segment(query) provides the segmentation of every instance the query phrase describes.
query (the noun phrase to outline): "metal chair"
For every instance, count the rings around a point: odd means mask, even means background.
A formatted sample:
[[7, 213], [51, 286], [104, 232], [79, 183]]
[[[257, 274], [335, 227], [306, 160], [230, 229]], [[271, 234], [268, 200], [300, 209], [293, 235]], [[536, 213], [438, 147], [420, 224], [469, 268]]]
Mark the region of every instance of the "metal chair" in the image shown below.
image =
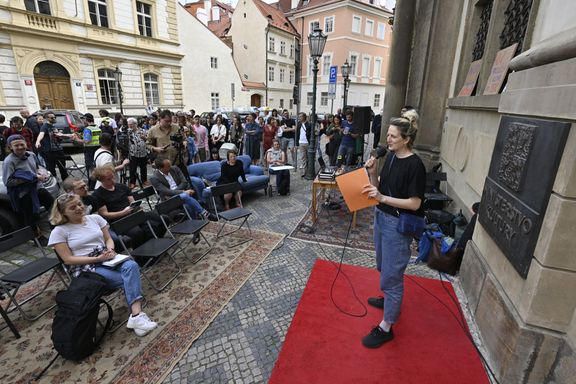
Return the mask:
[[[168, 232], [169, 236], [175, 239], [174, 234], [200, 236], [208, 246], [208, 249], [204, 252], [200, 258], [193, 262], [194, 265], [211, 251], [213, 247], [202, 233], [202, 229], [208, 225], [209, 221], [193, 219], [192, 218], [182, 199], [178, 196], [174, 196], [169, 199], [157, 204], [155, 208], [158, 213], [161, 217], [162, 221]], [[167, 216], [172, 212], [183, 209], [186, 219], [170, 226], [165, 218]], [[188, 240], [192, 241], [193, 237]]]
[[[56, 274], [66, 287], [68, 284], [59, 272], [61, 264], [58, 258], [49, 258], [34, 236], [33, 231], [31, 227], [26, 227], [0, 237], [0, 253], [4, 253], [24, 244], [32, 240], [41, 252], [43, 257], [26, 264], [0, 277], [0, 290], [6, 294], [9, 298], [5, 311], [9, 313], [16, 309], [20, 312], [23, 318], [30, 321], [36, 320], [55, 307], [56, 303], [35, 316], [28, 315], [21, 306], [37, 297], [45, 291], [52, 281]], [[22, 301], [18, 301], [16, 297], [20, 288], [25, 284], [32, 281], [48, 272], [52, 272], [47, 282], [41, 290]], [[14, 308], [10, 308], [13, 303]]]
[[[71, 175], [75, 172], [79, 172], [82, 178], [88, 179], [89, 177], [87, 170], [85, 165], [83, 164], [76, 163], [72, 156], [70, 155], [65, 155], [63, 163], [65, 168]], [[72, 165], [70, 166], [66, 166], [66, 161], [71, 161]]]
[[136, 200], [141, 200], [145, 199], [150, 209], [151, 210], [155, 209], [153, 208], [149, 198], [152, 196], [156, 195], [157, 200], [156, 204], [157, 203], [161, 200], [153, 186], [149, 186], [142, 189], [133, 192], [132, 197]]
[[[252, 215], [252, 211], [243, 208], [240, 197], [240, 206], [226, 211], [220, 212], [217, 209], [216, 198], [229, 193], [233, 194], [241, 190], [241, 186], [239, 182], [233, 182], [235, 183], [224, 184], [211, 187], [212, 200], [213, 202], [215, 212], [219, 220], [221, 219], [224, 221], [222, 226], [215, 237], [219, 239], [236, 232], [242, 228], [246, 224], [250, 234], [250, 238], [244, 240], [232, 245], [228, 245], [229, 248], [234, 247], [252, 240], [252, 233], [247, 219]], [[237, 220], [242, 220], [241, 224], [236, 229], [223, 234], [222, 232], [227, 223], [232, 222]]]
[[[174, 257], [174, 253], [179, 252], [185, 254], [179, 245], [179, 241], [171, 238], [158, 238], [151, 224], [147, 219], [144, 211], [140, 210], [112, 223], [111, 226], [119, 237], [120, 241], [126, 252], [133, 258], [139, 258], [148, 259], [145, 263], [141, 270], [142, 275], [156, 291], [160, 292], [164, 289], [177, 277], [181, 274], [182, 270]], [[153, 283], [148, 274], [147, 268], [164, 254], [168, 254], [168, 256], [177, 269], [177, 271], [166, 283], [159, 287]], [[121, 235], [125, 235], [131, 229], [144, 223], [146, 223], [154, 237], [148, 240], [143, 244], [131, 251], [125, 244]], [[173, 253], [168, 251], [175, 247], [178, 249]]]

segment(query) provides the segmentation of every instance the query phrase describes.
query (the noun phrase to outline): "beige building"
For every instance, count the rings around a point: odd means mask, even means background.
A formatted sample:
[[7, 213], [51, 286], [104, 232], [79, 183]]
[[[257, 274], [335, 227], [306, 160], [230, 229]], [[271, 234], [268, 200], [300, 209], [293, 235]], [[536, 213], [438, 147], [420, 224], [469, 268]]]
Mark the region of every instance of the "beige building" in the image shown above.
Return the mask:
[[293, 94], [296, 77], [296, 68], [295, 63], [298, 32], [280, 10], [259, 0], [243, 0], [238, 2], [232, 17], [232, 23], [229, 34], [232, 38], [234, 59], [244, 82], [243, 92], [248, 92], [250, 96], [250, 105], [258, 107], [268, 106], [275, 108], [286, 108], [294, 113]]
[[[430, 165], [440, 160], [448, 179], [446, 191], [455, 201], [448, 208], [467, 211], [474, 202], [481, 201], [478, 219], [472, 240], [468, 243], [460, 272], [460, 280], [482, 339], [487, 361], [500, 383], [574, 383], [576, 375], [576, 259], [573, 252], [576, 247], [576, 111], [576, 71], [576, 9], [572, 0], [539, 1], [523, 0], [404, 0], [397, 3], [391, 52], [395, 59], [390, 69], [384, 117], [391, 116], [405, 103], [419, 108], [421, 120], [415, 147]], [[512, 54], [508, 73], [503, 54], [507, 48]]]
[[123, 93], [124, 112], [129, 115], [143, 114], [147, 102], [151, 102], [154, 106], [173, 109], [181, 109], [183, 105], [181, 60], [182, 56], [179, 47], [175, 0], [139, 1], [119, 0], [112, 2], [104, 0], [89, 0], [82, 2], [70, 0], [0, 0], [0, 59], [2, 75], [0, 90], [0, 110], [9, 115], [17, 114], [19, 108], [25, 106], [32, 111], [48, 108], [75, 109], [84, 112], [96, 112], [102, 108], [118, 112], [120, 102], [118, 85], [114, 77], [116, 66], [122, 73], [121, 86]]
[[[314, 28], [321, 28], [328, 38], [319, 65], [316, 109], [318, 113], [334, 112], [343, 106], [343, 79], [340, 73], [340, 68], [347, 60], [351, 67], [350, 83], [347, 100], [349, 105], [370, 106], [375, 113], [379, 113], [383, 106], [392, 30], [388, 22], [392, 12], [370, 0], [312, 0], [308, 1], [286, 1], [279, 3], [286, 8], [291, 7], [287, 14], [301, 36], [301, 61], [300, 110], [310, 111], [312, 102], [312, 61], [309, 51], [307, 37]], [[338, 66], [338, 75], [334, 98], [330, 98], [329, 75], [331, 66]]]

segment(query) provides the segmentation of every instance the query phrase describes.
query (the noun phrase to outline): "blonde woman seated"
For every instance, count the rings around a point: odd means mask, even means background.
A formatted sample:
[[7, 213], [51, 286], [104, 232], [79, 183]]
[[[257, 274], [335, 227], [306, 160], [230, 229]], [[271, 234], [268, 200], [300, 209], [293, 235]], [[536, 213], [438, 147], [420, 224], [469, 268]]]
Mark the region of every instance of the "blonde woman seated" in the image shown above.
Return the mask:
[[[266, 153], [266, 160], [269, 167], [281, 166], [285, 165], [286, 161], [286, 155], [281, 149], [280, 142], [277, 138], [272, 141], [272, 148], [268, 149]], [[271, 174], [276, 174], [276, 189], [280, 195], [289, 195], [290, 191], [290, 172], [287, 170], [283, 170], [275, 171], [271, 168], [268, 169]]]
[[157, 323], [150, 320], [142, 310], [142, 293], [138, 263], [130, 259], [114, 267], [103, 266], [102, 263], [115, 257], [114, 243], [110, 236], [107, 222], [100, 215], [86, 215], [84, 205], [79, 196], [72, 193], [67, 193], [58, 197], [51, 210], [50, 222], [55, 226], [50, 236], [48, 245], [53, 246], [73, 277], [78, 277], [82, 272], [87, 271], [95, 272], [105, 278], [110, 289], [123, 288], [127, 302], [131, 310], [131, 314], [127, 323], [127, 327], [134, 330], [137, 336], [144, 336], [152, 330], [157, 327]]

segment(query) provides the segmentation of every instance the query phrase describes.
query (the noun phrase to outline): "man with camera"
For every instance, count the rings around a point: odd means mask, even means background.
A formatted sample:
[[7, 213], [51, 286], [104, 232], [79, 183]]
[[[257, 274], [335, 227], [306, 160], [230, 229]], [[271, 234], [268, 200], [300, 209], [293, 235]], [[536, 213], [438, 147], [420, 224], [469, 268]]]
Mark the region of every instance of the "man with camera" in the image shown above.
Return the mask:
[[148, 148], [155, 156], [157, 158], [170, 160], [172, 164], [181, 165], [177, 162], [178, 148], [173, 145], [181, 136], [183, 142], [183, 136], [180, 132], [180, 127], [176, 124], [172, 124], [172, 112], [168, 110], [164, 110], [160, 112], [159, 123], [150, 129], [147, 135], [147, 139], [146, 143]]

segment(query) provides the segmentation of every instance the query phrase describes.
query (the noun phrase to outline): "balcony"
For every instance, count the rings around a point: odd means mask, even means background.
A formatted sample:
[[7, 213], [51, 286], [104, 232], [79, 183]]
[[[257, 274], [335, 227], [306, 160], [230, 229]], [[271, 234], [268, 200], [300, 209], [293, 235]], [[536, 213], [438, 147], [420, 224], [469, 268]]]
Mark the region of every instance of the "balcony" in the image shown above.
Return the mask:
[[33, 29], [39, 29], [47, 31], [54, 31], [54, 32], [58, 31], [58, 25], [56, 20], [51, 16], [41, 14], [33, 13], [27, 13], [27, 18], [29, 27]]

